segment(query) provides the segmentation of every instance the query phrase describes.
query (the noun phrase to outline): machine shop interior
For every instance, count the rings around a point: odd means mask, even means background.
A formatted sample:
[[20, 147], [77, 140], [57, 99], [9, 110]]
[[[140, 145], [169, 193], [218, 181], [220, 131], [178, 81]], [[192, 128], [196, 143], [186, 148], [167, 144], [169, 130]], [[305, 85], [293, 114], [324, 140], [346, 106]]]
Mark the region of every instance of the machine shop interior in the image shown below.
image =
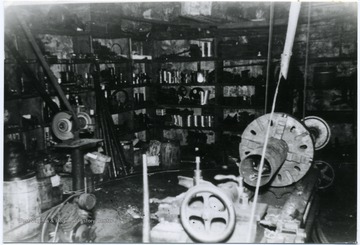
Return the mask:
[[250, 1], [188, 1], [176, 2], [86, 1], [74, 3], [10, 1], [4, 1], [4, 41], [2, 129], [3, 169], [3, 242], [26, 243], [30, 242], [93, 243], [357, 243], [357, 102], [358, 4], [354, 1], [294, 1], [290, 2]]

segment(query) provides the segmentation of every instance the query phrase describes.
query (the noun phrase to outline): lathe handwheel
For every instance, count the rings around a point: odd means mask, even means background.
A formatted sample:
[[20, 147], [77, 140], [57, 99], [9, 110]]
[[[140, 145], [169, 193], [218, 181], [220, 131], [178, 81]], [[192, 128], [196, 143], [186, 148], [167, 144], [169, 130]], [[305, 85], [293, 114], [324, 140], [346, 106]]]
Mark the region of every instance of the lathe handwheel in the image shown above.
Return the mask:
[[[188, 190], [181, 205], [180, 216], [183, 227], [190, 237], [200, 242], [212, 243], [217, 242], [221, 242], [228, 238], [233, 232], [235, 225], [235, 210], [232, 201], [217, 187], [209, 185], [199, 185]], [[197, 201], [203, 204], [197, 207], [193, 204]], [[221, 203], [220, 208], [215, 204], [214, 200]], [[199, 221], [201, 225], [199, 227]]]
[[319, 169], [320, 173], [319, 182], [319, 189], [325, 189], [329, 187], [333, 184], [335, 177], [335, 172], [332, 166], [328, 163], [324, 161], [318, 160], [316, 161], [315, 162], [315, 166]]

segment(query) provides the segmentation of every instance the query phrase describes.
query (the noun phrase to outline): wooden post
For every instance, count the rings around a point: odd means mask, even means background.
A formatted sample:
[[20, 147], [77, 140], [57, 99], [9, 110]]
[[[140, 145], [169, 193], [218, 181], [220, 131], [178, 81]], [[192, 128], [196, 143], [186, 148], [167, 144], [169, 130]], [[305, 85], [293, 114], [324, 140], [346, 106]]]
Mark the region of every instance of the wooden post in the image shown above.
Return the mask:
[[267, 113], [268, 101], [268, 94], [270, 78], [270, 72], [272, 55], [272, 42], [273, 36], [274, 16], [274, 2], [271, 2], [270, 5], [270, 11], [269, 30], [268, 48], [267, 57], [266, 75], [265, 94], [265, 107], [264, 111], [265, 115]]

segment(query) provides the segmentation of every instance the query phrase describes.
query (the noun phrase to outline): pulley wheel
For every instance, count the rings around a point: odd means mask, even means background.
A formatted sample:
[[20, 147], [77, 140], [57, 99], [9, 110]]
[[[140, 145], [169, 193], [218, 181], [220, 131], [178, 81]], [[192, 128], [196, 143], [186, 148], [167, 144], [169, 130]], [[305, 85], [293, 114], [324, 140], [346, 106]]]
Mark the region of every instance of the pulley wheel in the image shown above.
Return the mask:
[[90, 230], [87, 225], [83, 224], [77, 228], [75, 233], [73, 233], [72, 237], [73, 242], [74, 242], [78, 243], [85, 242], [89, 241], [90, 236], [89, 232]]
[[177, 91], [178, 95], [182, 97], [185, 97], [187, 95], [188, 91], [186, 87], [184, 86], [180, 86]]
[[191, 90], [189, 94], [190, 99], [194, 101], [199, 101], [200, 103], [201, 97], [201, 92], [205, 92], [204, 91], [202, 88], [197, 87], [192, 89]]
[[111, 94], [112, 99], [118, 102], [118, 103], [125, 104], [129, 101], [129, 96], [126, 90], [120, 89], [115, 91]]
[[70, 113], [66, 112], [59, 112], [53, 118], [51, 127], [54, 134], [58, 139], [63, 140], [68, 140], [73, 138], [74, 136], [75, 135], [71, 132], [72, 128], [72, 119], [71, 121], [72, 116]]
[[324, 161], [318, 160], [314, 162], [316, 167], [319, 169], [320, 173], [319, 181], [319, 185], [318, 188], [321, 189], [325, 189], [329, 187], [333, 184], [335, 177], [335, 172], [333, 167], [328, 163]]
[[190, 237], [199, 242], [213, 243], [225, 241], [233, 232], [235, 225], [235, 212], [233, 203], [225, 193], [217, 187], [209, 184], [201, 184], [191, 188], [186, 193], [180, 208], [180, 216], [181, 222], [185, 230], [189, 235]]
[[319, 150], [326, 146], [328, 143], [330, 139], [331, 135], [330, 127], [329, 126], [322, 118], [314, 116], [308, 116], [303, 119], [303, 121], [306, 126], [310, 132], [312, 137], [314, 141], [315, 150]]
[[77, 116], [79, 121], [79, 129], [83, 130], [88, 128], [91, 123], [91, 118], [87, 113], [83, 112], [79, 112], [78, 114], [77, 112]]

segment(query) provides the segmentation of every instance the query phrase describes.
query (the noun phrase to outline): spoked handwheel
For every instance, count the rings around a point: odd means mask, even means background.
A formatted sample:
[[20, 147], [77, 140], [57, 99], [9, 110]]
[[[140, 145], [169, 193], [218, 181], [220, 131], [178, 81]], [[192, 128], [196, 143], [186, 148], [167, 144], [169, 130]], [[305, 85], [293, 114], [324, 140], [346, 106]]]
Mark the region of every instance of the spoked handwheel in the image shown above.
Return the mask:
[[235, 225], [235, 212], [233, 204], [229, 197], [218, 188], [210, 185], [199, 185], [188, 190], [181, 205], [180, 215], [182, 224], [185, 230], [189, 235], [193, 239], [200, 242], [212, 243], [217, 242], [221, 242], [228, 238], [233, 232]]
[[318, 160], [315, 162], [316, 167], [320, 170], [319, 189], [325, 189], [329, 187], [333, 184], [335, 177], [335, 172], [332, 166], [328, 163], [324, 161]]

